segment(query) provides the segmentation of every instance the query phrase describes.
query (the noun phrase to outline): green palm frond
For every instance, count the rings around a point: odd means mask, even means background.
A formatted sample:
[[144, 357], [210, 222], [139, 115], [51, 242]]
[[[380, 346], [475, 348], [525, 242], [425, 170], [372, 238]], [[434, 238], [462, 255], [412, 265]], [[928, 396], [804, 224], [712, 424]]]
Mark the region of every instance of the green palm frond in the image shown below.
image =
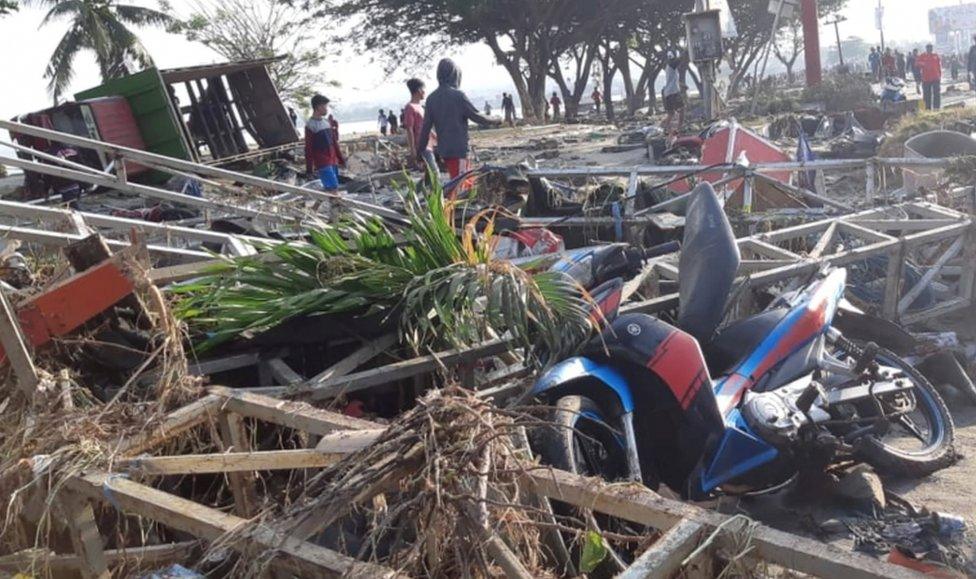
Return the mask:
[[78, 53], [85, 47], [84, 35], [80, 29], [74, 26], [61, 38], [50, 59], [44, 76], [49, 79], [49, 92], [57, 99], [67, 89], [73, 77], [73, 62]]
[[45, 73], [49, 83], [49, 90], [56, 98], [70, 85], [74, 57], [79, 51], [88, 50], [94, 52], [103, 81], [128, 72], [130, 63], [137, 63], [143, 67], [151, 67], [154, 61], [135, 33], [126, 26], [167, 26], [174, 23], [174, 19], [166, 13], [148, 8], [124, 4], [117, 4], [110, 0], [24, 0], [27, 5], [49, 8], [40, 25], [44, 26], [62, 18], [71, 18], [70, 26], [52, 56]]
[[197, 346], [203, 351], [241, 335], [270, 329], [293, 317], [349, 313], [396, 316], [402, 341], [419, 351], [443, 347], [465, 347], [495, 336], [509, 336], [529, 353], [546, 353], [552, 360], [574, 351], [591, 333], [588, 305], [573, 280], [555, 273], [531, 273], [491, 256], [495, 242], [490, 213], [476, 217], [486, 227], [478, 234], [474, 222], [465, 224], [459, 237], [453, 221], [454, 206], [443, 201], [438, 188], [424, 199], [409, 190], [404, 199], [409, 225], [399, 233], [402, 242], [378, 219], [355, 218], [311, 230], [308, 243], [286, 243], [262, 247], [256, 256], [226, 257], [204, 277], [171, 289], [178, 298], [176, 312], [204, 337]]
[[149, 8], [133, 5], [113, 4], [113, 11], [119, 21], [129, 24], [139, 26], [166, 26], [175, 23], [176, 19], [166, 13]]

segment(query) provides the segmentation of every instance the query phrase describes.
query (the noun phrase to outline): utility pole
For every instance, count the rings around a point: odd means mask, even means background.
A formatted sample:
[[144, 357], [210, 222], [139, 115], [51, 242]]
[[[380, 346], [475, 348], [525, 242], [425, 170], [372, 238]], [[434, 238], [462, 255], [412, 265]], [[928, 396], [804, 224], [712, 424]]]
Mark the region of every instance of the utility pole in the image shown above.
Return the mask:
[[878, 0], [878, 5], [876, 9], [876, 25], [880, 33], [881, 50], [883, 54], [885, 50], [885, 40], [883, 26], [884, 8], [882, 4], [882, 0]]
[[842, 68], [845, 64], [842, 49], [841, 38], [839, 32], [839, 24], [846, 21], [848, 19], [839, 14], [838, 13], [832, 21], [825, 22], [826, 25], [833, 25], [835, 29], [836, 40], [839, 60], [839, 64]]
[[801, 0], [801, 15], [803, 24], [806, 83], [808, 87], [819, 85], [822, 80], [822, 69], [820, 55], [819, 22], [817, 0]]

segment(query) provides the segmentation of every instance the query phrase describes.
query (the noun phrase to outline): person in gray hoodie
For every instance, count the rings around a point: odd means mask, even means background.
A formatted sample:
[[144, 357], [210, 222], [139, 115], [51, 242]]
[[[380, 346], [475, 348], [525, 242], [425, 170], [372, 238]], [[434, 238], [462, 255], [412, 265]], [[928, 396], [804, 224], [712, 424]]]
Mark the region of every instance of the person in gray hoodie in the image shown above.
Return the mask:
[[461, 71], [450, 58], [440, 60], [437, 70], [438, 88], [428, 95], [426, 101], [426, 112], [417, 150], [425, 151], [432, 128], [437, 132], [437, 152], [444, 160], [451, 178], [455, 178], [467, 170], [467, 156], [469, 152], [468, 120], [473, 121], [482, 126], [500, 126], [500, 121], [489, 119], [481, 115], [465, 94], [459, 88], [461, 80]]

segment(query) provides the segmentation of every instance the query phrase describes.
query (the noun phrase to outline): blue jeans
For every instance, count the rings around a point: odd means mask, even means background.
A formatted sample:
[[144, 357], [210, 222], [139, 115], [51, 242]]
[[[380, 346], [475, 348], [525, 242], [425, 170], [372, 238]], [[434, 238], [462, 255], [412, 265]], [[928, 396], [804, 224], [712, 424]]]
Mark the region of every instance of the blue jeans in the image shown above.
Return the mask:
[[319, 179], [326, 190], [336, 190], [339, 186], [337, 165], [330, 165], [329, 166], [321, 167], [318, 172]]

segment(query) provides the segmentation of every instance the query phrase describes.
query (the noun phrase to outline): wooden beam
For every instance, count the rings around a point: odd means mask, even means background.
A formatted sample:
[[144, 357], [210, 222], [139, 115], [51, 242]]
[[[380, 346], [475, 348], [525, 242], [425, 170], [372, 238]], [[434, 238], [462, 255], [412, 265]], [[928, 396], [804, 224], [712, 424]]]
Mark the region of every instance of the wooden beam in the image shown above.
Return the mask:
[[773, 259], [798, 261], [804, 258], [800, 255], [759, 239], [748, 238], [741, 241], [741, 245], [748, 248], [756, 254]]
[[292, 384], [296, 384], [304, 381], [304, 377], [296, 372], [286, 363], [280, 358], [274, 358], [265, 362], [273, 380], [277, 384], [285, 386]]
[[828, 227], [812, 250], [808, 254], [808, 258], [818, 259], [822, 257], [831, 245], [832, 243], [838, 228], [838, 222], [834, 220]]
[[841, 220], [840, 219], [839, 224], [841, 230], [855, 236], [869, 241], [874, 243], [891, 241], [897, 239], [890, 235], [869, 229], [854, 222]]
[[13, 369], [18, 387], [28, 400], [32, 400], [40, 380], [30, 352], [28, 348], [16, 314], [7, 297], [6, 292], [0, 289], [0, 340], [6, 357]]
[[[659, 529], [670, 529], [684, 519], [702, 524], [706, 532], [710, 532], [727, 520], [727, 516], [664, 497], [638, 484], [608, 484], [597, 479], [580, 477], [563, 471], [537, 469], [526, 474], [526, 479], [534, 485], [536, 491], [554, 500], [565, 502]], [[917, 574], [911, 570], [845, 550], [839, 547], [758, 525], [753, 531], [751, 542], [755, 555], [767, 561], [799, 572], [821, 577], [842, 577], [846, 579], [917, 579]]]
[[[104, 555], [109, 566], [113, 567], [122, 564], [141, 567], [156, 566], [183, 561], [192, 556], [199, 546], [199, 541], [185, 541], [176, 543], [119, 549], [105, 550]], [[0, 570], [26, 572], [37, 568], [60, 572], [80, 569], [84, 564], [83, 558], [77, 555], [45, 553], [34, 548], [0, 558]]]
[[340, 430], [369, 429], [375, 427], [375, 423], [316, 408], [304, 402], [282, 400], [254, 393], [239, 390], [215, 387], [211, 389], [211, 393], [219, 397], [227, 411], [317, 435], [324, 435]]
[[402, 576], [392, 570], [375, 564], [363, 563], [323, 547], [303, 541], [276, 531], [261, 523], [250, 523], [246, 520], [108, 473], [92, 473], [70, 478], [67, 483], [71, 489], [91, 499], [104, 501], [124, 512], [144, 517], [163, 525], [192, 535], [207, 541], [222, 539], [229, 533], [246, 528], [237, 541], [227, 542], [224, 546], [240, 553], [254, 555], [270, 550], [275, 551], [276, 556], [274, 564], [301, 577], [315, 578], [322, 577], [393, 578]]
[[898, 304], [898, 314], [903, 315], [919, 296], [932, 282], [937, 275], [941, 272], [943, 267], [962, 250], [965, 237], [961, 237], [954, 241], [950, 246], [936, 262], [925, 273], [916, 285], [909, 290], [901, 299]]
[[972, 301], [962, 297], [958, 297], [946, 301], [927, 309], [917, 312], [907, 313], [901, 317], [900, 322], [904, 325], [908, 325], [932, 319], [953, 312], [967, 308], [972, 305]]
[[888, 255], [888, 263], [885, 281], [885, 287], [881, 311], [884, 318], [893, 321], [898, 321], [898, 302], [900, 298], [903, 279], [904, 263], [907, 249], [905, 243], [902, 242], [892, 247]]
[[88, 499], [69, 491], [61, 493], [59, 499], [65, 518], [74, 551], [81, 561], [80, 569], [83, 579], [110, 579], [110, 575], [101, 535], [97, 526], [92, 507]]
[[[259, 509], [259, 501], [255, 486], [255, 472], [234, 471], [228, 473], [227, 477], [234, 500], [235, 512], [240, 516], [247, 518], [257, 513]], [[238, 415], [223, 411], [218, 418], [218, 424], [223, 450], [230, 453], [249, 453], [251, 447], [242, 418]]]
[[216, 419], [217, 414], [224, 402], [224, 397], [213, 395], [208, 395], [171, 413], [161, 420], [147, 423], [144, 431], [123, 441], [120, 445], [118, 451], [124, 456], [131, 456], [159, 446], [174, 437], [207, 422], [211, 422]]
[[[312, 400], [324, 400], [348, 393], [359, 391], [379, 385], [386, 384], [402, 379], [437, 371], [445, 367], [452, 367], [505, 353], [511, 349], [513, 342], [499, 338], [468, 349], [456, 349], [411, 359], [327, 380], [314, 385], [290, 390], [289, 394], [307, 397]], [[283, 394], [282, 389], [260, 390], [270, 394]]]
[[347, 454], [326, 452], [312, 449], [252, 452], [239, 452], [215, 454], [199, 454], [125, 459], [116, 463], [118, 468], [142, 476], [155, 476], [224, 473], [239, 473], [253, 471], [289, 470], [311, 468], [319, 468], [332, 465]]
[[363, 364], [384, 352], [397, 342], [398, 338], [396, 332], [382, 336], [364, 345], [348, 356], [307, 381], [304, 387], [309, 388], [315, 388], [333, 379], [347, 375]]
[[645, 579], [670, 577], [681, 568], [682, 563], [694, 550], [701, 540], [706, 528], [701, 522], [684, 519], [668, 530], [624, 571], [615, 577], [618, 579]]
[[869, 229], [880, 231], [925, 231], [952, 224], [958, 220], [952, 219], [896, 219], [859, 218], [850, 220], [849, 223], [855, 223]]

